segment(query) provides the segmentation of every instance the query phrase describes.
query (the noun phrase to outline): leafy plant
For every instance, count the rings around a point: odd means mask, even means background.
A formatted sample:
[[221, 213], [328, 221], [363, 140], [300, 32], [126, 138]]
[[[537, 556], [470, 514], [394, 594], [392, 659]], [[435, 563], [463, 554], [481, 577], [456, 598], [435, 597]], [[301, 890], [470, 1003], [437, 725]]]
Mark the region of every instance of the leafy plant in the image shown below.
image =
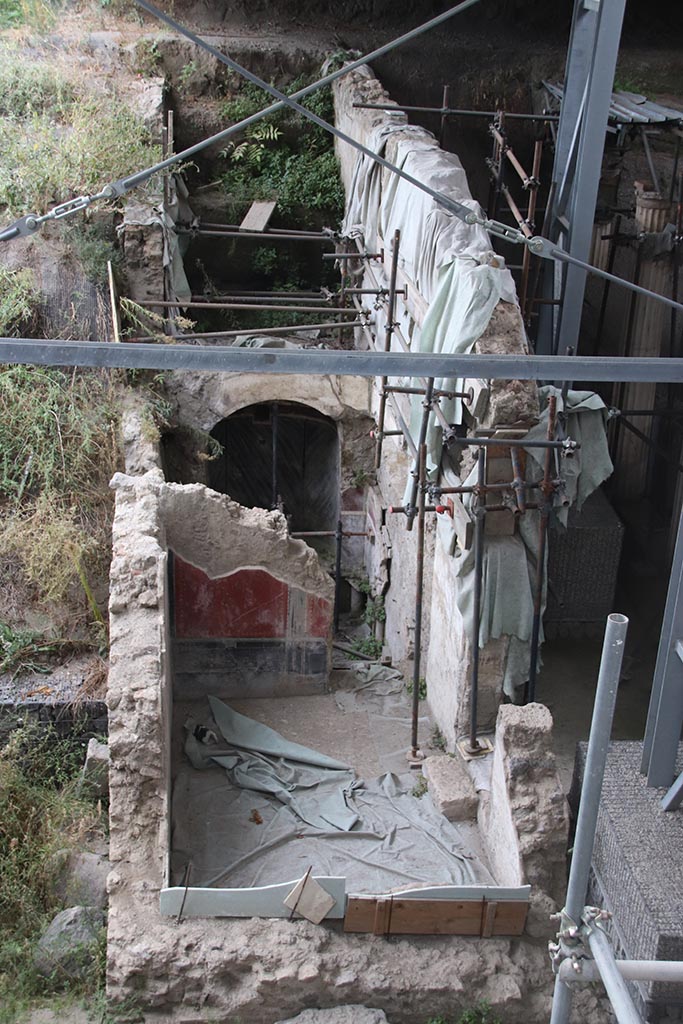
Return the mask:
[[355, 640], [352, 645], [355, 651], [377, 660], [380, 656], [382, 651], [382, 642], [371, 637], [366, 639]]
[[[420, 677], [418, 684], [418, 696], [419, 700], [425, 700], [427, 696], [427, 685], [425, 677]], [[414, 685], [412, 680], [407, 682], [406, 687], [408, 694], [412, 695], [414, 691]]]
[[411, 791], [412, 796], [417, 799], [421, 799], [428, 791], [428, 784], [426, 779], [423, 774], [419, 773], [417, 780]]
[[[294, 216], [304, 225], [315, 226], [317, 213], [338, 220], [343, 212], [344, 196], [330, 136], [324, 130], [291, 110], [284, 109], [246, 128], [243, 140], [223, 152], [230, 164], [223, 177], [224, 188], [236, 213], [242, 210], [253, 200], [275, 199], [281, 215]], [[263, 108], [263, 92], [247, 83], [234, 98], [224, 103], [223, 112], [227, 121], [237, 123]], [[327, 120], [334, 118], [331, 90], [322, 90], [306, 98], [304, 105]], [[289, 92], [296, 92], [312, 79], [302, 76], [291, 84]]]
[[431, 734], [430, 739], [431, 746], [438, 750], [445, 751], [446, 749], [446, 740], [441, 731], [438, 727], [434, 727]]
[[386, 611], [383, 596], [379, 595], [373, 597], [368, 597], [363, 614], [363, 621], [372, 629], [377, 622], [384, 622], [386, 619]]
[[64, 641], [46, 636], [40, 632], [28, 629], [15, 629], [5, 623], [0, 622], [0, 672], [12, 672], [17, 674], [30, 671], [41, 672], [49, 672], [49, 666], [46, 662], [48, 658], [63, 649]]
[[154, 77], [158, 75], [162, 61], [162, 56], [156, 40], [144, 37], [137, 42], [134, 52], [134, 60], [133, 69], [136, 73], [145, 77]]
[[456, 1018], [448, 1018], [441, 1016], [429, 1018], [424, 1024], [502, 1024], [501, 1020], [493, 1012], [489, 1004], [483, 1001], [478, 1003], [474, 1006], [465, 1010]]
[[177, 82], [178, 88], [182, 91], [186, 91], [191, 80], [198, 70], [198, 66], [196, 60], [191, 60], [181, 68], [177, 78]]

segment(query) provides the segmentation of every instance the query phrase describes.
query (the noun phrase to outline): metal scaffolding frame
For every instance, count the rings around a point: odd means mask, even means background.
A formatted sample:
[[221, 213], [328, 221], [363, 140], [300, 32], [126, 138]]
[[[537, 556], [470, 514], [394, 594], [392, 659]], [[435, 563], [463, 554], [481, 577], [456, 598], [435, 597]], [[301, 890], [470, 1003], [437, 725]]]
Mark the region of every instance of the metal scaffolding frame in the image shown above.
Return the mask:
[[[564, 92], [558, 129], [546, 224], [548, 238], [574, 260], [586, 263], [589, 257], [608, 118], [626, 0], [575, 0], [574, 12], [566, 67]], [[549, 300], [541, 307], [536, 351], [544, 353], [578, 351], [579, 332], [586, 282], [586, 271], [580, 266], [570, 261], [568, 266], [548, 265], [544, 275], [543, 299]]]

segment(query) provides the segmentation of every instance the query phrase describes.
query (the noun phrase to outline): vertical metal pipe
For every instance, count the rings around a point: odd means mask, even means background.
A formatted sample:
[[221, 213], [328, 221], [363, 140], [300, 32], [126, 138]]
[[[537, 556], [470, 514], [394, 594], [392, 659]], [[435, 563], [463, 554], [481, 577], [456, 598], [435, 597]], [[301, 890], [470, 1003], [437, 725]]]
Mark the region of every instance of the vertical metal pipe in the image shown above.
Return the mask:
[[[621, 223], [621, 214], [617, 214], [613, 222], [606, 269], [609, 274], [614, 273], [614, 266], [618, 244], [617, 237], [620, 231]], [[596, 334], [597, 342], [597, 351], [599, 351], [600, 344], [606, 313], [608, 299], [610, 291], [611, 282], [607, 279], [603, 291]]]
[[438, 139], [439, 147], [443, 149], [446, 128], [447, 124], [450, 94], [450, 87], [444, 84], [443, 91], [441, 117], [439, 135]]
[[520, 450], [514, 446], [510, 446], [510, 455], [513, 472], [513, 488], [515, 495], [517, 506], [520, 513], [524, 513], [526, 509], [526, 502], [525, 485], [523, 477], [520, 454]]
[[496, 122], [500, 134], [502, 138], [502, 143], [498, 143], [494, 137], [494, 160], [496, 152], [498, 156], [497, 174], [492, 196], [491, 211], [489, 216], [492, 220], [497, 218], [500, 200], [504, 184], [505, 168], [505, 152], [506, 138], [504, 126], [504, 115], [501, 110], [497, 115]]
[[[418, 462], [423, 445], [425, 445], [429, 420], [433, 405], [434, 378], [428, 378], [426, 382], [426, 389], [423, 404], [423, 411], [418, 442]], [[406, 527], [410, 532], [417, 509], [418, 490], [420, 485], [420, 472], [418, 463], [413, 472], [413, 481], [407, 515]]]
[[[540, 632], [542, 599], [545, 570], [545, 560], [548, 526], [552, 504], [553, 486], [551, 479], [551, 471], [553, 450], [548, 447], [545, 451], [544, 474], [541, 489], [543, 496], [539, 524], [539, 538], [534, 595], [534, 607], [530, 653], [529, 677], [527, 687], [527, 702], [535, 701], [535, 692]], [[548, 402], [548, 422], [547, 439], [551, 441], [555, 439], [557, 415], [557, 396], [551, 395]]]
[[[565, 909], [567, 916], [575, 923], [579, 924], [586, 898], [600, 799], [627, 630], [629, 620], [621, 614], [613, 613], [608, 616], [604, 640], [583, 778], [576, 832], [571, 862]], [[556, 976], [550, 1024], [567, 1024], [571, 1008], [572, 994], [570, 987], [560, 980], [560, 975]]]
[[[400, 230], [397, 229], [394, 233], [387, 315], [385, 327], [384, 351], [388, 353], [391, 349], [391, 344], [394, 327], [396, 296], [396, 287], [400, 238]], [[381, 462], [386, 406], [386, 396], [385, 389], [389, 379], [384, 375], [381, 379], [381, 389], [375, 457], [375, 468], [379, 469]]]
[[278, 448], [278, 432], [279, 420], [277, 403], [271, 404], [271, 435], [272, 457], [272, 464], [271, 468], [272, 476], [271, 482], [272, 488], [272, 498], [271, 507], [275, 510], [278, 506], [278, 474], [277, 470]]
[[[525, 245], [522, 263], [522, 273], [520, 291], [520, 307], [523, 314], [526, 307], [527, 300], [531, 254], [529, 248]], [[531, 188], [526, 221], [532, 232], [535, 230], [534, 225], [538, 195], [538, 183]], [[535, 183], [539, 181], [543, 148], [542, 140], [535, 141], [532, 171], [532, 178]]]
[[417, 756], [418, 748], [418, 730], [420, 687], [421, 649], [422, 617], [424, 573], [425, 510], [426, 491], [427, 487], [426, 474], [427, 448], [426, 443], [422, 442], [419, 449], [418, 478], [419, 491], [418, 506], [417, 556], [416, 563], [414, 648], [413, 671], [412, 716], [411, 746], [413, 759]]
[[481, 611], [481, 599], [483, 568], [485, 511], [485, 490], [486, 449], [482, 446], [478, 448], [477, 459], [477, 507], [476, 512], [474, 546], [475, 551], [473, 620], [472, 625], [472, 664], [470, 694], [470, 725], [469, 748], [472, 753], [478, 752], [479, 746], [477, 736], [479, 659], [479, 646]]
[[599, 972], [618, 1024], [643, 1024], [643, 1020], [636, 1008], [627, 987], [626, 982], [618, 970], [614, 954], [609, 939], [599, 927], [592, 927], [588, 934], [588, 944]]
[[338, 632], [340, 619], [341, 589], [342, 577], [341, 567], [342, 560], [343, 527], [341, 517], [337, 523], [335, 534], [335, 584], [333, 625], [335, 634]]

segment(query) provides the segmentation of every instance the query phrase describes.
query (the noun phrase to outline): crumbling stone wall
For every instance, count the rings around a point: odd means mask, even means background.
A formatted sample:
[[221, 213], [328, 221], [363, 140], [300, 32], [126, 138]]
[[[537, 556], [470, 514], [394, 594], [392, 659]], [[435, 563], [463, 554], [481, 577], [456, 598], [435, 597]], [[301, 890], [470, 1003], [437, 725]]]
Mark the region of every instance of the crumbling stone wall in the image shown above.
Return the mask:
[[569, 820], [567, 803], [557, 771], [552, 746], [552, 716], [544, 704], [532, 703], [524, 706], [502, 705], [498, 712], [490, 786], [490, 790], [481, 792], [478, 818], [481, 832], [494, 875], [500, 885], [532, 885], [532, 908], [528, 928], [532, 934], [550, 934], [550, 912], [562, 905], [566, 884], [566, 856]]
[[[380, 1003], [396, 1023], [423, 1021], [426, 1005], [433, 1014], [453, 1014], [484, 997], [511, 1024], [548, 1016], [549, 991], [544, 946], [533, 940], [478, 940], [431, 937], [395, 941], [369, 935], [344, 936], [333, 923], [317, 927], [304, 921], [223, 919], [172, 921], [159, 915], [159, 891], [166, 884], [169, 837], [170, 677], [166, 566], [168, 545], [189, 545], [188, 531], [198, 530], [199, 542], [211, 547], [222, 539], [207, 520], [218, 522], [220, 504], [229, 520], [246, 512], [200, 486], [182, 487], [166, 484], [157, 468], [137, 477], [116, 474], [113, 483], [116, 493], [111, 601], [111, 665], [109, 679], [111, 768], [110, 801], [112, 871], [109, 878], [108, 993], [113, 1001], [132, 1000], [148, 1010], [148, 1020], [189, 1022], [232, 1019], [269, 1024], [311, 1006], [331, 1006], [347, 1002]], [[263, 534], [256, 553], [270, 530], [276, 546], [303, 544], [282, 538], [278, 514], [252, 511], [253, 527]], [[309, 587], [320, 582], [312, 553], [299, 558], [299, 581]], [[214, 514], [209, 516], [201, 506], [202, 491]], [[223, 549], [229, 552], [229, 541], [223, 536]]]

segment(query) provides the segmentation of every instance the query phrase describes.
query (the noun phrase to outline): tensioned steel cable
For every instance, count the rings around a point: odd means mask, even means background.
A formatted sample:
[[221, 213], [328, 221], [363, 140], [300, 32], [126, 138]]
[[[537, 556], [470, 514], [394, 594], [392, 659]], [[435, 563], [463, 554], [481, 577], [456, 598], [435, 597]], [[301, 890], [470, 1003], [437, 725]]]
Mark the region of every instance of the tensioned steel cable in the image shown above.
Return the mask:
[[[21, 218], [0, 233], [0, 242], [34, 233], [46, 221], [70, 216], [98, 201], [105, 201], [120, 197], [142, 184], [154, 175], [186, 161], [209, 146], [225, 140], [238, 133], [267, 116], [282, 109], [287, 105], [284, 101], [280, 101], [205, 139], [182, 151], [167, 158], [148, 168], [108, 184], [98, 193], [92, 196], [80, 196], [61, 204], [42, 216], [30, 214]], [[288, 97], [292, 101], [301, 99], [326, 86], [364, 65], [385, 55], [401, 45], [440, 25], [455, 15], [476, 4], [480, 0], [464, 0], [454, 7], [407, 32], [373, 51], [332, 72]], [[176, 22], [171, 22], [172, 26], [183, 35], [186, 30]], [[204, 46], [203, 40], [193, 34], [192, 38], [199, 47]], [[154, 9], [152, 13], [157, 17], [163, 13]], [[224, 55], [214, 51], [220, 61]]]
[[231, 69], [287, 106], [352, 147], [376, 163], [430, 196], [433, 200], [467, 224], [481, 226], [491, 234], [510, 242], [527, 246], [531, 252], [542, 258], [553, 259], [568, 263], [636, 292], [657, 300], [674, 308], [683, 310], [683, 303], [643, 288], [582, 261], [558, 248], [548, 239], [538, 236], [528, 237], [519, 229], [478, 215], [468, 207], [438, 192], [388, 161], [336, 127], [330, 124], [297, 102], [296, 95], [289, 97], [192, 32], [147, 0], [136, 0], [138, 5], [196, 44]]
[[658, 293], [650, 291], [571, 256], [548, 239], [540, 236], [528, 237], [518, 229], [479, 215], [466, 206], [434, 190], [299, 104], [297, 100], [328, 84], [358, 67], [475, 4], [479, 0], [467, 0], [372, 53], [346, 66], [288, 97], [198, 36], [146, 0], [136, 0], [141, 7], [254, 84], [277, 99], [277, 103], [180, 153], [147, 169], [108, 185], [94, 197], [82, 196], [63, 204], [42, 217], [28, 215], [0, 233], [0, 241], [33, 233], [44, 221], [68, 216], [96, 201], [121, 196], [146, 181], [154, 174], [187, 159], [207, 146], [230, 136], [284, 106], [289, 107], [363, 154], [371, 160], [430, 196], [438, 204], [466, 223], [480, 226], [493, 235], [512, 243], [524, 245], [538, 257], [572, 264], [587, 272], [682, 311], [683, 304]]

